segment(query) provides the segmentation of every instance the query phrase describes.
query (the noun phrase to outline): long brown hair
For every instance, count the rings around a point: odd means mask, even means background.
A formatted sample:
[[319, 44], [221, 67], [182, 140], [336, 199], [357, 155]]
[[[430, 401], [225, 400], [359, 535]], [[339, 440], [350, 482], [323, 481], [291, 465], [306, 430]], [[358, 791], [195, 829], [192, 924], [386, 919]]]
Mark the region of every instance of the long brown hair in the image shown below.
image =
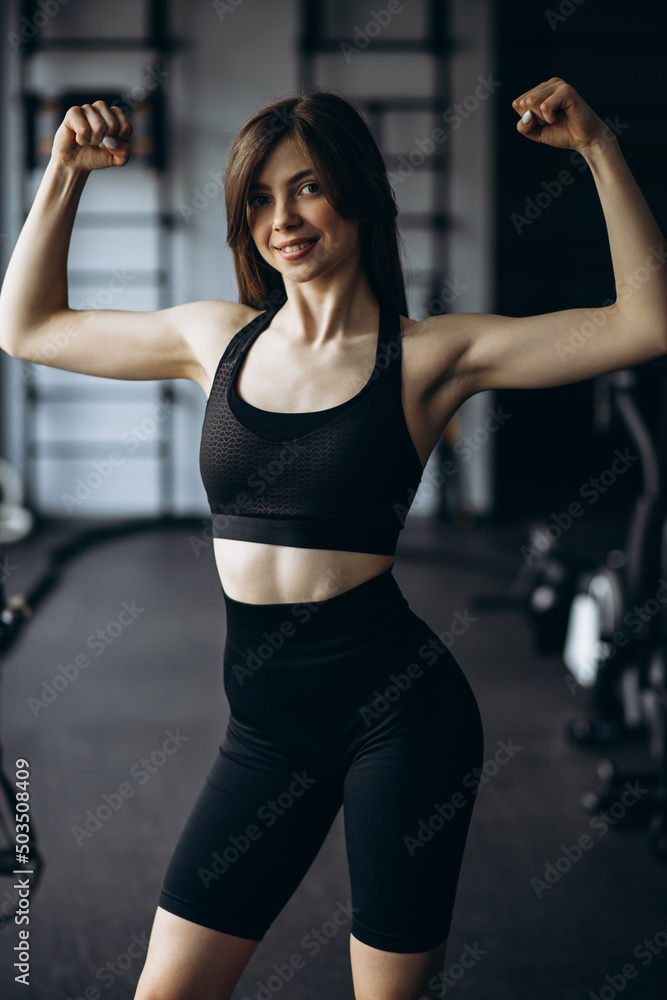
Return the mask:
[[348, 102], [335, 93], [310, 86], [297, 94], [280, 99], [257, 110], [242, 126], [231, 146], [224, 181], [227, 222], [227, 243], [233, 253], [240, 303], [263, 309], [286, 300], [286, 292], [281, 273], [266, 263], [257, 250], [249, 229], [247, 213], [250, 186], [274, 145], [288, 135], [300, 153], [312, 162], [326, 198], [341, 218], [359, 221], [360, 261], [377, 301], [407, 315], [405, 283], [399, 252], [399, 236], [396, 221], [398, 209], [381, 154], [364, 119]]

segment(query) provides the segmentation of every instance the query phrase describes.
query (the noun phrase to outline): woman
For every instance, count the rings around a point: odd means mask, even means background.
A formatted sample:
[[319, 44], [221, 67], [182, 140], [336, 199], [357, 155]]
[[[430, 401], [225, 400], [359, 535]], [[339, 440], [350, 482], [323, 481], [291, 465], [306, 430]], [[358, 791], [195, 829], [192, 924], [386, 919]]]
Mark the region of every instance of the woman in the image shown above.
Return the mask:
[[[470, 776], [483, 762], [483, 733], [476, 700], [455, 658], [433, 630], [410, 609], [392, 574], [396, 541], [428, 456], [464, 399], [487, 388], [559, 386], [655, 358], [667, 351], [667, 282], [658, 264], [663, 239], [612, 134], [569, 84], [554, 77], [513, 100], [519, 132], [533, 140], [581, 152], [593, 172], [609, 233], [619, 301], [605, 308], [581, 308], [523, 318], [463, 313], [410, 322], [398, 253], [394, 201], [382, 160], [363, 120], [341, 97], [316, 91], [271, 103], [247, 120], [232, 146], [225, 178], [229, 244], [233, 250], [241, 302], [200, 301], [154, 312], [68, 309], [65, 259], [78, 200], [90, 170], [127, 163], [131, 126], [121, 109], [99, 102], [69, 109], [55, 137], [50, 163], [11, 259], [0, 299], [2, 347], [14, 357], [40, 362], [45, 344], [59, 344], [52, 366], [114, 379], [194, 379], [208, 395], [199, 462], [212, 511], [215, 555], [227, 610], [224, 681], [231, 712], [227, 732], [167, 870], [135, 999], [228, 998], [258, 943], [302, 881], [343, 803], [352, 896], [350, 949], [356, 1000], [438, 997], [457, 882], [475, 798]], [[579, 330], [578, 346], [562, 351]], [[628, 291], [626, 275], [642, 278]]]

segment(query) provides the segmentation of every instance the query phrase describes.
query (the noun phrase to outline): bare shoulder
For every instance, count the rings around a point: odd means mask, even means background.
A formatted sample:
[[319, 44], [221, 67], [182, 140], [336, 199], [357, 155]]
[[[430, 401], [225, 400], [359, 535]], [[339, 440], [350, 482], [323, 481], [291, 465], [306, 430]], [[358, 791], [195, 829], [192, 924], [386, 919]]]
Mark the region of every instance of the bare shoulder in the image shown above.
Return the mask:
[[187, 340], [194, 363], [193, 367], [192, 380], [197, 382], [208, 396], [219, 361], [234, 335], [263, 311], [243, 304], [222, 300], [201, 300], [185, 304], [181, 307], [182, 311], [179, 324], [183, 337]]
[[403, 355], [406, 378], [413, 384], [420, 395], [428, 396], [439, 391], [444, 387], [453, 388], [463, 397], [472, 394], [473, 384], [468, 385], [471, 373], [466, 362], [470, 346], [480, 330], [484, 329], [485, 314], [469, 313], [428, 316], [420, 321], [401, 316], [401, 337], [403, 345]]

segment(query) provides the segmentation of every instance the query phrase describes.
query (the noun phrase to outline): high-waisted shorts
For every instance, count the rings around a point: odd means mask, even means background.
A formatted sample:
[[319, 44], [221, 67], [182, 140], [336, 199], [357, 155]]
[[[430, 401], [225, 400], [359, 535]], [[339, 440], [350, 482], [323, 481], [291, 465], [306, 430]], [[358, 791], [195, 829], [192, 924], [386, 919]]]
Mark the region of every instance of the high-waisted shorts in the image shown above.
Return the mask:
[[360, 942], [389, 952], [416, 953], [434, 949], [448, 936], [467, 834], [479, 784], [473, 776], [483, 763], [483, 727], [476, 699], [457, 661], [438, 636], [409, 606], [390, 569], [331, 598], [309, 603], [253, 605], [225, 597], [227, 625], [223, 681], [231, 713], [223, 741], [170, 860], [159, 899], [162, 908], [198, 924], [242, 938], [260, 941], [305, 877], [342, 806], [351, 895], [351, 932]]

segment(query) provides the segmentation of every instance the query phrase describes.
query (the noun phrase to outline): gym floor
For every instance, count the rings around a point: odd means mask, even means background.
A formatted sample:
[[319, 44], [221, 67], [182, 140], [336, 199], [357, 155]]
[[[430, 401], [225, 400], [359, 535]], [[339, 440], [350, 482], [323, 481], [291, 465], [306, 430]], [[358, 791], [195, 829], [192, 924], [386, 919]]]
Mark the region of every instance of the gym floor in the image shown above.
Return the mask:
[[[77, 556], [16, 642], [4, 662], [2, 729], [5, 770], [11, 775], [17, 757], [30, 761], [32, 812], [45, 862], [42, 880], [30, 901], [31, 990], [24, 992], [13, 980], [18, 928], [10, 921], [0, 929], [1, 996], [51, 1000], [106, 997], [123, 1000], [133, 997], [165, 867], [225, 730], [228, 709], [222, 684], [222, 654], [225, 632], [224, 603], [203, 521], [116, 537]], [[623, 991], [624, 1000], [662, 998], [667, 974], [667, 870], [652, 857], [638, 807], [612, 828], [595, 822], [579, 801], [582, 793], [596, 786], [596, 765], [606, 754], [585, 753], [568, 745], [562, 730], [567, 719], [586, 708], [586, 691], [568, 686], [560, 656], [535, 654], [528, 621], [517, 612], [473, 611], [475, 594], [504, 594], [521, 567], [526, 530], [523, 522], [461, 526], [409, 520], [400, 541], [394, 573], [410, 604], [438, 632], [449, 628], [456, 612], [476, 619], [451, 647], [475, 691], [485, 723], [486, 780], [479, 792], [460, 881], [447, 960], [451, 977], [445, 996], [507, 1000], [606, 1000]], [[350, 900], [342, 810], [311, 869], [260, 945], [238, 985], [235, 997], [352, 1000], [347, 909]], [[6, 549], [5, 582], [9, 595], [26, 591], [44, 568], [50, 548], [79, 531], [71, 522], [47, 522], [37, 533]], [[624, 769], [649, 765], [645, 746], [608, 755]], [[585, 538], [602, 555], [616, 527], [598, 518], [599, 539]], [[97, 829], [85, 830], [86, 817], [106, 801], [116, 806], [100, 812]], [[297, 952], [303, 959], [286, 983], [290, 960]], [[95, 646], [88, 637], [118, 620]], [[2, 879], [0, 909], [12, 882]]]

